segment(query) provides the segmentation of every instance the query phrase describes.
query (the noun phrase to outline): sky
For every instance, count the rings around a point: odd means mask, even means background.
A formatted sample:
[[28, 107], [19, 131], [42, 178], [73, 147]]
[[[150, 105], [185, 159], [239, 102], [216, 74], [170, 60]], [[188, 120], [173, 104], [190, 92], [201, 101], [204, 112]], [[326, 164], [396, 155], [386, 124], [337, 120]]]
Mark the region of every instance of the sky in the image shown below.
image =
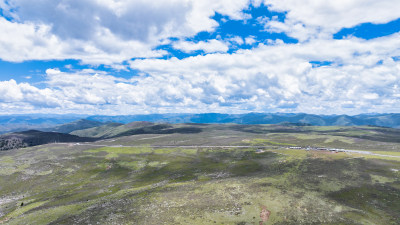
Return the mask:
[[0, 0], [0, 114], [29, 114], [33, 113], [118, 115], [160, 113], [232, 113], [267, 112], [329, 114], [400, 113], [400, 0], [390, 0], [182, 0]]

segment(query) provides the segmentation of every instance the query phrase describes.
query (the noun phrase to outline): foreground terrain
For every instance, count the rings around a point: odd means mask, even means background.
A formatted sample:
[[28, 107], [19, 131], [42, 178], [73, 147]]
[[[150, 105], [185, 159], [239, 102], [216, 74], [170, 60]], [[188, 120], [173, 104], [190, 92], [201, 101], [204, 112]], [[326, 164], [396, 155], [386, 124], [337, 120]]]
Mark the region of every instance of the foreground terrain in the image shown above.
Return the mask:
[[[400, 130], [376, 127], [315, 127], [309, 126], [180, 124], [164, 126], [144, 124], [146, 128], [136, 127], [132, 130], [113, 127], [111, 131], [102, 128], [74, 131], [74, 134], [89, 137], [109, 136], [105, 139], [94, 142], [55, 143], [0, 152], [0, 223], [9, 224], [229, 224], [400, 224]], [[313, 150], [318, 149], [341, 149], [341, 151]]]

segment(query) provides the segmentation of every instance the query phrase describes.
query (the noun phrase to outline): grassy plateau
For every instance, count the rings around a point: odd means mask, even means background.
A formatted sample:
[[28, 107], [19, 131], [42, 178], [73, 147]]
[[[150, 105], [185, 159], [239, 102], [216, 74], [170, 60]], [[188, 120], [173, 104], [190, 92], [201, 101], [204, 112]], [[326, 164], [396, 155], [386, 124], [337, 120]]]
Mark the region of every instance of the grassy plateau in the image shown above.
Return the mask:
[[[377, 127], [334, 127], [214, 124], [176, 124], [168, 132], [130, 133], [124, 128], [125, 137], [117, 134], [112, 138], [92, 142], [66, 143], [55, 143], [0, 152], [0, 224], [195, 224], [233, 224], [237, 225], [258, 224], [400, 224], [400, 130]], [[351, 150], [356, 152], [339, 152], [320, 150], [306, 150], [307, 146]], [[83, 130], [75, 133], [87, 137], [91, 136]], [[90, 134], [97, 135], [96, 130], [90, 129]], [[297, 145], [304, 149], [293, 149]]]

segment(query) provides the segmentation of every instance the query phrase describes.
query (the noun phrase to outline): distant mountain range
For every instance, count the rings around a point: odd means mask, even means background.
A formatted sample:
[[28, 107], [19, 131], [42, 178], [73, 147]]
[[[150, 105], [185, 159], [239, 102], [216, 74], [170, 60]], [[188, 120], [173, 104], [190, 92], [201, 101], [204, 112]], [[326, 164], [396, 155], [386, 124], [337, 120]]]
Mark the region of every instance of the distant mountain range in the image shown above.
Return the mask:
[[82, 115], [72, 115], [68, 114], [66, 115], [38, 114], [30, 115], [0, 115], [0, 134], [3, 133], [21, 131], [25, 131], [31, 129], [39, 129], [52, 127], [81, 119], [87, 117]]
[[[299, 113], [259, 113], [237, 114], [228, 114], [209, 113], [205, 114], [159, 114], [137, 115], [113, 116], [104, 116], [98, 115], [94, 116], [78, 115], [12, 115], [0, 116], [0, 133], [22, 131], [32, 129], [65, 133], [69, 133], [75, 130], [87, 129], [102, 126], [102, 125], [115, 126], [119, 124], [126, 124], [137, 121], [144, 121], [156, 123], [225, 123], [248, 124], [276, 124], [287, 123], [320, 126], [355, 126], [364, 125], [381, 126], [395, 128], [400, 128], [400, 114], [362, 114], [353, 116], [343, 115], [319, 115]], [[76, 122], [78, 120], [82, 121]]]
[[[10, 133], [0, 135], [0, 150], [7, 150], [50, 143], [65, 142], [86, 142], [118, 137], [142, 134], [167, 134], [178, 133], [182, 134], [199, 133], [203, 130], [201, 127], [207, 124], [224, 124], [229, 123], [231, 128], [240, 129], [244, 126], [239, 124], [254, 125], [252, 126], [245, 126], [254, 132], [261, 127], [255, 124], [273, 124], [283, 132], [294, 127], [302, 129], [308, 126], [360, 126], [364, 125], [397, 128], [400, 128], [400, 114], [357, 115], [357, 116], [336, 115], [326, 116], [306, 114], [263, 114], [251, 113], [238, 115], [230, 114], [165, 114], [143, 115], [121, 116], [92, 116], [63, 124], [45, 128], [37, 128], [40, 130], [34, 130], [30, 129], [26, 131]], [[74, 117], [66, 117], [66, 119], [46, 117], [42, 118], [35, 116], [33, 119], [28, 116], [22, 117], [16, 116], [14, 120], [2, 118], [0, 120], [7, 122], [3, 126], [9, 125], [13, 128], [16, 123], [21, 130], [25, 121], [28, 129], [34, 126], [42, 127], [46, 125], [66, 121]], [[391, 129], [390, 132], [386, 131], [385, 135], [391, 138], [398, 138], [398, 130]], [[393, 137], [389, 135], [393, 133], [397, 134]], [[377, 134], [373, 138], [377, 139]], [[372, 137], [363, 137], [367, 139]]]
[[237, 114], [227, 114], [210, 113], [206, 114], [157, 114], [141, 115], [119, 116], [90, 116], [85, 119], [103, 122], [108, 122], [129, 123], [135, 121], [140, 121], [172, 123], [224, 123], [247, 124], [268, 124], [291, 123], [305, 124], [317, 126], [356, 126], [363, 125], [382, 126], [396, 128], [400, 128], [400, 114], [362, 114], [353, 116], [343, 115], [319, 115], [299, 113], [259, 113]]

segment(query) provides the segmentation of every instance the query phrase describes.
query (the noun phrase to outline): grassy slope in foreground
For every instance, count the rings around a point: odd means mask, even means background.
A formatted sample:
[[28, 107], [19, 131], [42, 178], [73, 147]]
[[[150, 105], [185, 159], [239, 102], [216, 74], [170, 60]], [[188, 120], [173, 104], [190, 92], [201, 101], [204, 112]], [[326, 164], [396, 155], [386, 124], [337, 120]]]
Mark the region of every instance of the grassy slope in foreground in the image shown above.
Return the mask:
[[[79, 145], [50, 145], [0, 152], [0, 221], [9, 224], [83, 224], [99, 222], [105, 224], [259, 224], [261, 211], [265, 208], [271, 212], [269, 219], [263, 224], [398, 224], [400, 216], [400, 161], [396, 158], [374, 157], [348, 153], [334, 153], [319, 151], [289, 150], [273, 144], [306, 144], [313, 141], [317, 145], [339, 143], [348, 146], [374, 145], [376, 151], [383, 150], [395, 153], [399, 147], [396, 142], [382, 142], [351, 137], [317, 133], [305, 135], [274, 127], [239, 127], [210, 125], [203, 127], [203, 132], [195, 134], [151, 134], [123, 137], [113, 140], [110, 145], [139, 143], [145, 146], [140, 148], [108, 147], [99, 147]], [[256, 153], [254, 148], [241, 149], [235, 148], [153, 148], [145, 144], [179, 144], [186, 145], [211, 144], [215, 145], [260, 143], [261, 139], [271, 146], [266, 152]], [[373, 135], [363, 128], [358, 132], [367, 132], [367, 136]], [[354, 133], [357, 129], [341, 131]]]

